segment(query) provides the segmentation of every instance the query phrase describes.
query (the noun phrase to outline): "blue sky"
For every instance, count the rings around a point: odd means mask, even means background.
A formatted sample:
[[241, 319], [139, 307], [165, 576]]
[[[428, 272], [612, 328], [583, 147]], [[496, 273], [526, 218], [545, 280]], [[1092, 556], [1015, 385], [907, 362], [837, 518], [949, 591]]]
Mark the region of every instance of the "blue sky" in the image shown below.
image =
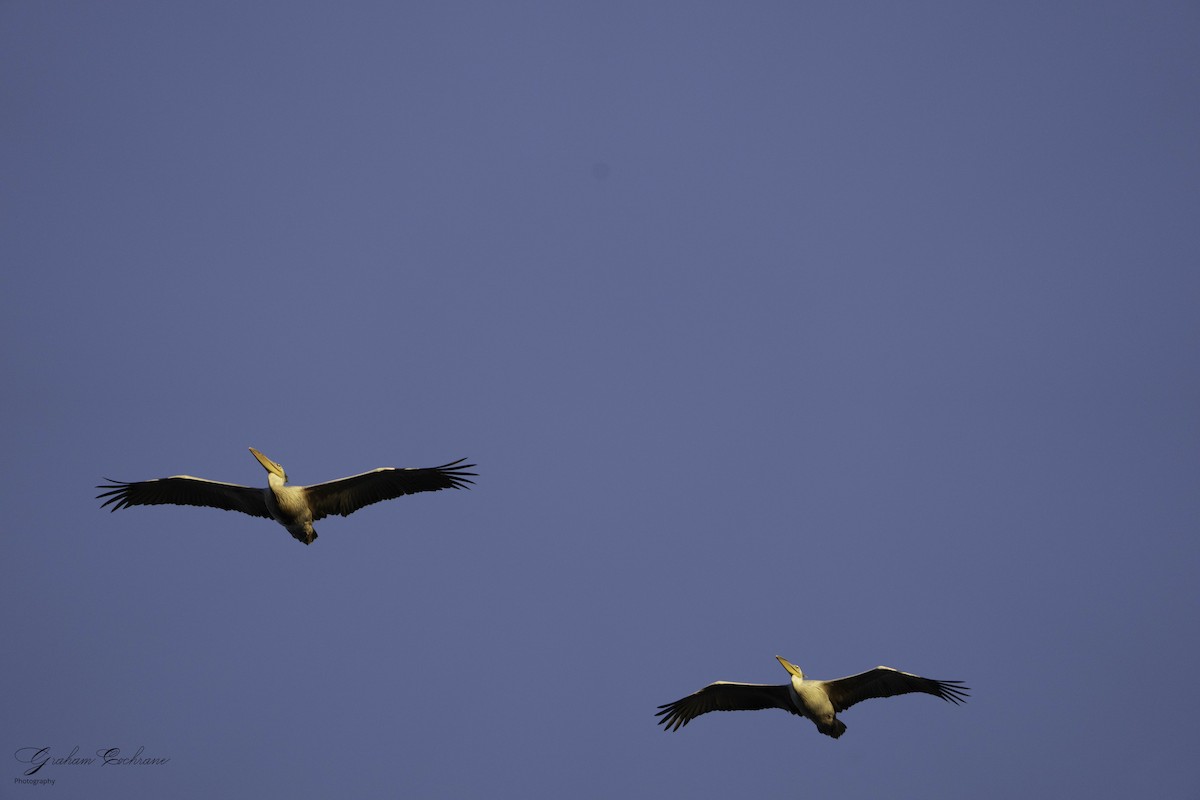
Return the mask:
[[[4, 426], [1, 631], [3, 796], [173, 797], [800, 796], [955, 798], [1189, 796], [1197, 790], [1195, 726], [1200, 499], [1200, 96], [1200, 13], [1192, 3], [119, 3], [32, 2], [0, 4], [0, 235]], [[183, 473], [258, 486], [266, 476], [245, 448], [258, 447], [304, 485], [384, 466], [428, 466], [467, 456], [480, 465], [476, 489], [409, 497], [322, 522], [310, 548], [268, 521], [196, 507], [100, 511], [93, 485]], [[654, 726], [654, 709], [718, 679], [783, 683], [775, 653], [824, 678], [885, 664], [974, 687], [965, 707], [918, 696], [865, 703], [843, 714], [849, 732], [837, 742], [783, 712], [708, 715], [671, 735]], [[46, 766], [54, 787], [23, 786], [15, 752], [31, 746], [169, 757], [164, 766]]]

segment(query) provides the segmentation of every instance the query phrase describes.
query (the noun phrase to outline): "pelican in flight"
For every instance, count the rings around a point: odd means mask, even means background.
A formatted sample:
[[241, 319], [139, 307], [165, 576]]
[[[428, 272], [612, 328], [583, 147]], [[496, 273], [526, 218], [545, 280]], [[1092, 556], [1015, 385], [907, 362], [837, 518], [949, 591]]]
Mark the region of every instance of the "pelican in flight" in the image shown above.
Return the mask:
[[111, 511], [132, 506], [165, 504], [203, 506], [236, 511], [277, 521], [301, 543], [310, 544], [318, 537], [312, 523], [332, 514], [345, 516], [368, 505], [410, 494], [452, 488], [469, 488], [476, 473], [466, 471], [476, 465], [462, 463], [465, 458], [432, 468], [380, 468], [356, 475], [311, 486], [289, 486], [284, 468], [251, 446], [250, 452], [268, 472], [268, 488], [260, 489], [183, 475], [137, 482], [113, 481], [95, 488], [106, 489], [96, 499], [108, 498], [101, 507], [113, 506]]
[[970, 690], [959, 681], [942, 681], [924, 678], [883, 666], [855, 675], [829, 681], [806, 679], [801, 668], [776, 655], [781, 665], [791, 674], [790, 683], [785, 685], [748, 684], [719, 681], [673, 703], [662, 705], [657, 713], [664, 730], [677, 730], [698, 716], [711, 711], [757, 710], [769, 708], [779, 708], [810, 719], [821, 733], [836, 739], [846, 731], [846, 725], [836, 718], [836, 714], [864, 700], [918, 692], [930, 694], [956, 704], [964, 702]]

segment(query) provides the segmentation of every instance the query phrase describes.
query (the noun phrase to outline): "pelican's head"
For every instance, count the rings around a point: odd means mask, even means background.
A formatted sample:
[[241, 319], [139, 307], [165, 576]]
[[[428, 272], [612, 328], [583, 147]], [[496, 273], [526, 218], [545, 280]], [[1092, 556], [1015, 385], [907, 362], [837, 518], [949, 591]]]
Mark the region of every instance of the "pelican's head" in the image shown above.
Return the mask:
[[249, 449], [252, 454], [269, 473], [277, 476], [286, 482], [287, 478], [286, 474], [282, 466], [270, 459], [251, 446]]
[[779, 656], [776, 656], [777, 659], [784, 668], [792, 675], [803, 681], [804, 677], [802, 670], [797, 666]]

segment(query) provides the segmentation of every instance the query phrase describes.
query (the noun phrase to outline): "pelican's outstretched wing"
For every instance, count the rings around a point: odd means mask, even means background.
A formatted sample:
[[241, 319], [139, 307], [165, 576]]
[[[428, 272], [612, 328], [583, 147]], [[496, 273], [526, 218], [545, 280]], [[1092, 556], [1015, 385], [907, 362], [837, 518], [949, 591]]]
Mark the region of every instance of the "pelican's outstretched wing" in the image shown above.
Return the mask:
[[888, 697], [915, 692], [926, 693], [956, 704], [964, 702], [969, 692], [969, 687], [964, 686], [961, 681], [943, 681], [925, 678], [884, 666], [880, 666], [866, 672], [834, 680], [821, 682], [836, 711], [842, 711], [866, 699]]
[[305, 487], [305, 495], [315, 521], [334, 514], [345, 516], [368, 505], [410, 494], [445, 489], [469, 488], [475, 473], [465, 471], [476, 465], [462, 463], [465, 459], [459, 460], [433, 468], [380, 468], [354, 476]]
[[759, 710], [769, 708], [780, 708], [798, 714], [790, 699], [788, 685], [761, 685], [718, 681], [688, 696], [674, 702], [660, 706], [655, 716], [662, 717], [657, 723], [665, 726], [663, 730], [677, 730], [698, 716], [713, 711]]
[[113, 506], [111, 511], [137, 505], [151, 505], [166, 504], [200, 506], [236, 511], [259, 517], [271, 518], [261, 489], [181, 475], [159, 479], [136, 482], [124, 482], [107, 479], [109, 484], [95, 487], [109, 490], [97, 495], [97, 499], [108, 498], [101, 507]]

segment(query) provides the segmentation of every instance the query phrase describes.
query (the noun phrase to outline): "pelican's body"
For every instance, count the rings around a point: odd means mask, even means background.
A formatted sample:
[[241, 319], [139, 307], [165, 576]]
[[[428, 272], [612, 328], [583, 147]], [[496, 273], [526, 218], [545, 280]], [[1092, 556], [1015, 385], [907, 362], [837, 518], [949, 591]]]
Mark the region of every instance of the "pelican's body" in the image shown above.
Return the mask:
[[108, 498], [101, 507], [113, 504], [112, 511], [135, 505], [173, 504], [213, 507], [273, 519], [282, 525], [299, 541], [309, 545], [318, 536], [311, 523], [331, 514], [347, 515], [367, 505], [409, 494], [451, 488], [467, 488], [476, 473], [466, 472], [474, 464], [462, 464], [463, 459], [433, 468], [381, 468], [357, 475], [311, 486], [289, 486], [285, 472], [281, 466], [253, 448], [248, 449], [268, 472], [268, 486], [262, 490], [183, 475], [140, 482], [114, 482], [96, 487], [106, 489], [98, 498]]
[[[313, 515], [310, 504], [306, 501], [303, 487], [285, 485], [286, 475], [280, 476], [268, 466], [268, 487], [263, 490], [264, 501], [271, 517], [285, 527], [294, 538], [308, 544], [318, 537], [312, 525]], [[266, 457], [251, 447], [251, 451], [260, 461]]]
[[914, 692], [923, 692], [957, 704], [963, 702], [970, 691], [958, 681], [941, 681], [929, 679], [881, 666], [860, 674], [830, 681], [807, 680], [800, 668], [776, 655], [777, 659], [790, 675], [789, 685], [744, 684], [718, 681], [693, 694], [672, 703], [663, 705], [656, 714], [666, 730], [677, 730], [699, 715], [712, 711], [752, 710], [779, 708], [810, 719], [821, 733], [838, 739], [845, 731], [847, 726], [837, 718], [836, 714], [865, 699], [887, 697]]

